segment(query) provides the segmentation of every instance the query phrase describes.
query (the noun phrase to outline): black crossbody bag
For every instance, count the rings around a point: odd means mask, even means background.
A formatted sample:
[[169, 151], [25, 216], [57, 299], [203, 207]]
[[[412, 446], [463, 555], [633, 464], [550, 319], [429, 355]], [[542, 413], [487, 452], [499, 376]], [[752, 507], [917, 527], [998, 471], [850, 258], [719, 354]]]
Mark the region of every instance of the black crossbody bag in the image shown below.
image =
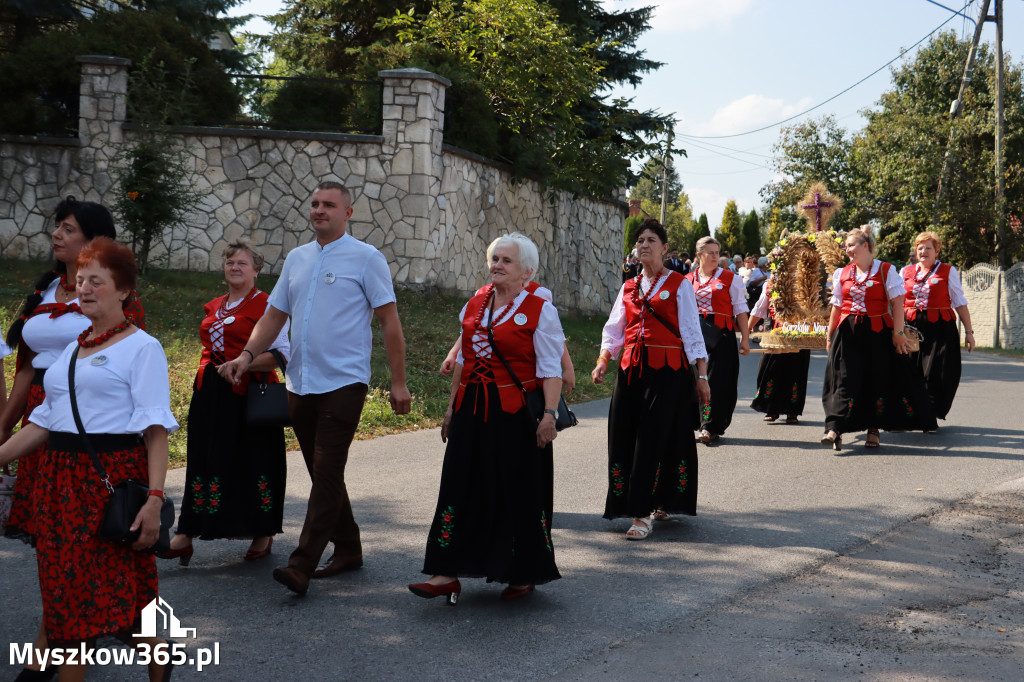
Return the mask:
[[[503, 357], [494, 340], [492, 331], [493, 319], [493, 297], [491, 303], [491, 319], [487, 328], [488, 340], [494, 353], [502, 363], [519, 389], [523, 393], [527, 409], [531, 415], [538, 423], [544, 417], [545, 403], [543, 390], [538, 390], [527, 392], [524, 386], [517, 376]], [[556, 431], [560, 431], [578, 424], [578, 420], [574, 413], [570, 410], [563, 396], [560, 395], [555, 420]]]
[[[84, 428], [78, 409], [75, 391], [74, 373], [80, 347], [77, 345], [71, 357], [68, 373], [69, 391], [73, 417], [80, 436], [89, 454], [95, 469], [110, 495], [97, 535], [99, 538], [130, 546], [137, 541], [141, 533], [141, 528], [134, 531], [129, 530], [139, 512], [148, 499], [149, 487], [131, 479], [126, 479], [117, 485], [113, 486]], [[160, 514], [160, 529], [156, 544], [143, 551], [159, 553], [169, 551], [170, 547], [170, 529], [174, 522], [175, 512], [173, 502], [165, 495], [163, 499]]]
[[[286, 384], [277, 382], [257, 381], [257, 377], [252, 376], [247, 390], [246, 409], [246, 424], [253, 426], [277, 427], [282, 428], [290, 425], [289, 410]], [[268, 350], [277, 361], [282, 373], [286, 373], [286, 367], [282, 352], [275, 349]]]

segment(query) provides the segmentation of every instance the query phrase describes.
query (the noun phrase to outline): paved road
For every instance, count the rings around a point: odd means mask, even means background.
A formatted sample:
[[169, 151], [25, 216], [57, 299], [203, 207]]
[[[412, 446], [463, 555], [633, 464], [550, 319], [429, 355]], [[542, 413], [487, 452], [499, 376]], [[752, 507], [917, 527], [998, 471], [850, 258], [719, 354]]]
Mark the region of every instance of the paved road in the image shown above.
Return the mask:
[[[838, 457], [818, 445], [823, 415], [818, 399], [825, 357], [812, 357], [808, 408], [802, 425], [764, 424], [747, 406], [753, 394], [757, 355], [741, 362], [740, 403], [732, 428], [719, 446], [700, 448], [699, 516], [659, 524], [649, 541], [629, 543], [622, 538], [628, 522], [602, 520], [607, 400], [578, 406], [581, 423], [556, 440], [555, 548], [563, 580], [543, 586], [531, 598], [508, 604], [498, 601], [499, 586], [468, 580], [457, 608], [412, 597], [404, 585], [419, 578], [424, 545], [436, 495], [443, 449], [436, 429], [355, 443], [348, 468], [351, 495], [363, 533], [366, 566], [359, 572], [314, 583], [306, 598], [296, 598], [271, 580], [270, 571], [295, 546], [309, 482], [298, 454], [291, 453], [284, 536], [279, 536], [271, 560], [252, 565], [241, 561], [246, 541], [199, 543], [190, 568], [161, 564], [161, 594], [186, 626], [197, 628], [198, 639], [188, 641], [189, 651], [219, 643], [220, 665], [203, 671], [176, 670], [175, 679], [260, 680], [326, 679], [523, 679], [564, 678], [837, 679], [857, 668], [857, 653], [848, 647], [822, 668], [811, 647], [807, 664], [777, 652], [788, 651], [787, 637], [775, 628], [776, 658], [766, 657], [759, 628], [778, 623], [781, 606], [795, 590], [806, 596], [787, 622], [794, 641], [808, 639], [825, 613], [814, 600], [836, 599], [837, 589], [811, 589], [808, 582], [867, 553], [901, 546], [901, 536], [920, 527], [937, 556], [960, 557], [965, 550], [955, 542], [972, 534], [961, 526], [924, 522], [981, 493], [1006, 494], [1024, 481], [1024, 364], [978, 353], [968, 360], [955, 408], [938, 434], [884, 434], [881, 451], [865, 451], [861, 435]], [[32, 556], [25, 546], [0, 541], [0, 641], [26, 642], [36, 626], [40, 610]], [[882, 571], [861, 590], [882, 595], [893, 576]], [[140, 679], [110, 668], [93, 670], [89, 680]], [[171, 473], [168, 489], [180, 500], [183, 470]], [[784, 658], [784, 667], [760, 667]], [[873, 679], [926, 679], [885, 675]]]

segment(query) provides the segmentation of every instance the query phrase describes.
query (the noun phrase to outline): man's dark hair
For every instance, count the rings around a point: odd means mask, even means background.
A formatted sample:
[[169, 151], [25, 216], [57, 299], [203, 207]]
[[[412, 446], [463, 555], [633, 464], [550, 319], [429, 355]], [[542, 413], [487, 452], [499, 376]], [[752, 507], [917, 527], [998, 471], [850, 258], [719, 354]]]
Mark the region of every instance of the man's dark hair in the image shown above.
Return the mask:
[[346, 201], [351, 205], [351, 193], [347, 187], [340, 183], [335, 181], [323, 181], [318, 184], [316, 190], [329, 190], [331, 189], [338, 190]]

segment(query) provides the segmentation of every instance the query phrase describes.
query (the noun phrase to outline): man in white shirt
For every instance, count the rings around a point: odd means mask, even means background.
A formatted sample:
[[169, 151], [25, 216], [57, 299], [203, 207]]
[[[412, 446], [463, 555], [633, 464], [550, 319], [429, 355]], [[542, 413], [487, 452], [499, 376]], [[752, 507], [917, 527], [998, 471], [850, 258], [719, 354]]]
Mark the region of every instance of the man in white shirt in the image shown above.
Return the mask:
[[[279, 280], [270, 296], [268, 309], [257, 324], [241, 354], [218, 370], [226, 380], [235, 381], [246, 372], [251, 361], [271, 344], [290, 315], [292, 356], [286, 372], [290, 417], [313, 483], [298, 546], [290, 556], [288, 566], [274, 569], [274, 579], [299, 595], [305, 594], [311, 577], [326, 577], [363, 566], [361, 544], [343, 476], [349, 447], [358, 423], [370, 379], [371, 321], [375, 316], [381, 325], [391, 372], [390, 402], [395, 414], [409, 413], [411, 398], [405, 375], [405, 346], [388, 265], [383, 255], [374, 247], [359, 241], [347, 233], [347, 223], [353, 212], [349, 190], [338, 182], [321, 182], [312, 195], [310, 218], [317, 239], [289, 252]], [[334, 542], [334, 554], [325, 567], [316, 569], [328, 541]]]

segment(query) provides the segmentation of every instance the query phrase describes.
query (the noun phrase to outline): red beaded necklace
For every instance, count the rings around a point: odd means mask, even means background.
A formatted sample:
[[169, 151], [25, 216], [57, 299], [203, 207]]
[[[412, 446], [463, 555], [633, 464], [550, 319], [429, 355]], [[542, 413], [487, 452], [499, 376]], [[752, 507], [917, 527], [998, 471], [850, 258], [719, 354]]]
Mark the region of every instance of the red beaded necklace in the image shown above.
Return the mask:
[[[493, 305], [494, 291], [494, 284], [489, 284], [485, 290], [485, 299], [483, 304], [477, 314], [474, 321], [474, 327], [481, 330], [485, 328], [482, 322], [484, 310]], [[512, 307], [515, 302], [515, 297], [514, 299], [500, 309], [496, 314], [492, 312], [489, 326], [492, 328], [501, 322]]]
[[[241, 301], [241, 302], [232, 307], [233, 310], [240, 310], [254, 298], [258, 292], [258, 289], [254, 286]], [[218, 317], [222, 319], [227, 316], [228, 297], [229, 296], [225, 296], [218, 309]]]
[[643, 308], [642, 301], [648, 301], [652, 293], [655, 290], [657, 282], [661, 279], [662, 267], [651, 279], [651, 285], [646, 294], [641, 297], [641, 284], [643, 276], [642, 270], [636, 277], [636, 282], [632, 294], [633, 303], [639, 308]]
[[78, 338], [79, 345], [83, 348], [91, 348], [100, 345], [114, 336], [128, 329], [131, 324], [126, 318], [120, 324], [110, 329], [91, 340], [86, 340], [93, 331], [93, 326], [90, 325], [86, 330], [84, 330]]
[[67, 276], [66, 273], [60, 275], [59, 281], [61, 288], [68, 292], [76, 292], [76, 285], [72, 283], [69, 287]]

